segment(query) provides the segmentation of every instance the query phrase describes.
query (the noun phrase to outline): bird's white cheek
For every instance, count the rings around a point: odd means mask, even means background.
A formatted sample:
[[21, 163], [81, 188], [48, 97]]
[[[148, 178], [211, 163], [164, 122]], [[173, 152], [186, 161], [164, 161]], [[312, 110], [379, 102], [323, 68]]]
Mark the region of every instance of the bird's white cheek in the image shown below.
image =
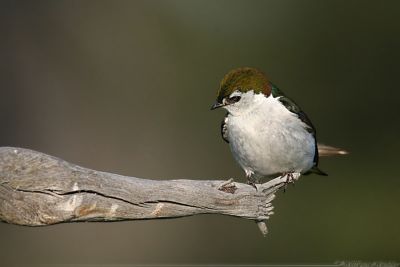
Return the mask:
[[226, 110], [228, 110], [230, 114], [234, 115], [235, 116], [241, 115], [245, 113], [250, 109], [251, 105], [249, 105], [244, 101], [240, 100], [242, 101], [236, 103], [225, 106]]
[[230, 105], [224, 106], [225, 109], [231, 114], [235, 116], [240, 115], [241, 113], [241, 109], [234, 104], [232, 104]]
[[230, 105], [226, 105], [222, 107], [229, 112], [231, 112], [233, 108], [232, 109], [232, 104]]

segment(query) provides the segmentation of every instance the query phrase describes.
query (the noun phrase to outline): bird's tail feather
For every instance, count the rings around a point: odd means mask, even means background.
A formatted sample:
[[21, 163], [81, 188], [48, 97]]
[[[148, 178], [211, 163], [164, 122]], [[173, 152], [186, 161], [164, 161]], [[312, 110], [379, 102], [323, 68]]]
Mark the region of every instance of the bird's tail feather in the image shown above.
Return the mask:
[[323, 157], [325, 156], [329, 156], [344, 155], [349, 154], [349, 152], [343, 149], [327, 145], [322, 144], [318, 144], [318, 152], [319, 156]]

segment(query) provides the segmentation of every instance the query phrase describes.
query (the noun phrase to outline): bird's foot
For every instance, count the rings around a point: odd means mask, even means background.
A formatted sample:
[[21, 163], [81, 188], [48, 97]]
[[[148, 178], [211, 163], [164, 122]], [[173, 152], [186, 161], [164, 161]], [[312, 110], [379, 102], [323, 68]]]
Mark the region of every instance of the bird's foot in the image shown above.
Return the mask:
[[260, 184], [260, 183], [259, 179], [257, 179], [253, 177], [247, 177], [247, 184], [252, 186], [253, 187], [257, 190], [258, 190], [256, 184]]
[[286, 182], [285, 180], [283, 191], [286, 192], [287, 186], [288, 184], [292, 184], [294, 187], [295, 183], [294, 185], [295, 180], [297, 180], [294, 176], [294, 172], [283, 172], [281, 176], [282, 178], [286, 176]]
[[255, 181], [248, 180], [247, 183], [249, 185], [250, 185], [257, 190], [256, 184]]
[[237, 189], [233, 181], [233, 177], [222, 183], [221, 184], [217, 189], [226, 193], [229, 193], [234, 194], [234, 193]]

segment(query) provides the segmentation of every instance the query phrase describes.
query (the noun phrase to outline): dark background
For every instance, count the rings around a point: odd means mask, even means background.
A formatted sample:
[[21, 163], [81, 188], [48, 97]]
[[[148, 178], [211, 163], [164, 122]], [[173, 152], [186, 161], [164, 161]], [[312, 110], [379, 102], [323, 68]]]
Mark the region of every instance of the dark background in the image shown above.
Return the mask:
[[253, 66], [264, 70], [273, 82], [302, 106], [317, 127], [319, 140], [325, 143], [343, 147], [352, 152], [348, 157], [322, 159], [320, 165], [329, 177], [305, 176], [285, 193], [280, 192], [275, 202], [275, 214], [269, 221], [270, 234], [264, 239], [253, 222], [230, 217], [206, 215], [172, 220], [66, 224], [40, 228], [21, 227], [0, 223], [0, 258], [2, 263], [94, 263], [117, 264], [192, 263], [196, 264], [217, 263], [329, 262], [345, 259], [367, 260], [400, 260], [400, 217], [398, 204], [400, 199], [399, 158], [399, 115], [400, 1], [177, 1], [2, 1], [0, 5], [0, 69], [0, 145], [24, 147], [47, 153], [86, 167], [132, 176], [159, 179], [178, 178], [201, 179], [224, 179], [231, 177], [244, 181], [244, 175], [233, 159], [219, 132], [223, 111], [210, 112], [209, 108], [215, 99], [219, 81], [228, 70], [242, 66]]

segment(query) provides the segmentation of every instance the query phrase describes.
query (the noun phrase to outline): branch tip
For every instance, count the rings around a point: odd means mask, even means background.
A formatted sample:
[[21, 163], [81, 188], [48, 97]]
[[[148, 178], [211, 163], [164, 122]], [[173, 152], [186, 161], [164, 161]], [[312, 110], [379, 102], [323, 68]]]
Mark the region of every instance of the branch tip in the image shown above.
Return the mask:
[[265, 221], [256, 221], [258, 227], [261, 232], [261, 234], [265, 237], [267, 235], [268, 231], [267, 225], [266, 225]]

